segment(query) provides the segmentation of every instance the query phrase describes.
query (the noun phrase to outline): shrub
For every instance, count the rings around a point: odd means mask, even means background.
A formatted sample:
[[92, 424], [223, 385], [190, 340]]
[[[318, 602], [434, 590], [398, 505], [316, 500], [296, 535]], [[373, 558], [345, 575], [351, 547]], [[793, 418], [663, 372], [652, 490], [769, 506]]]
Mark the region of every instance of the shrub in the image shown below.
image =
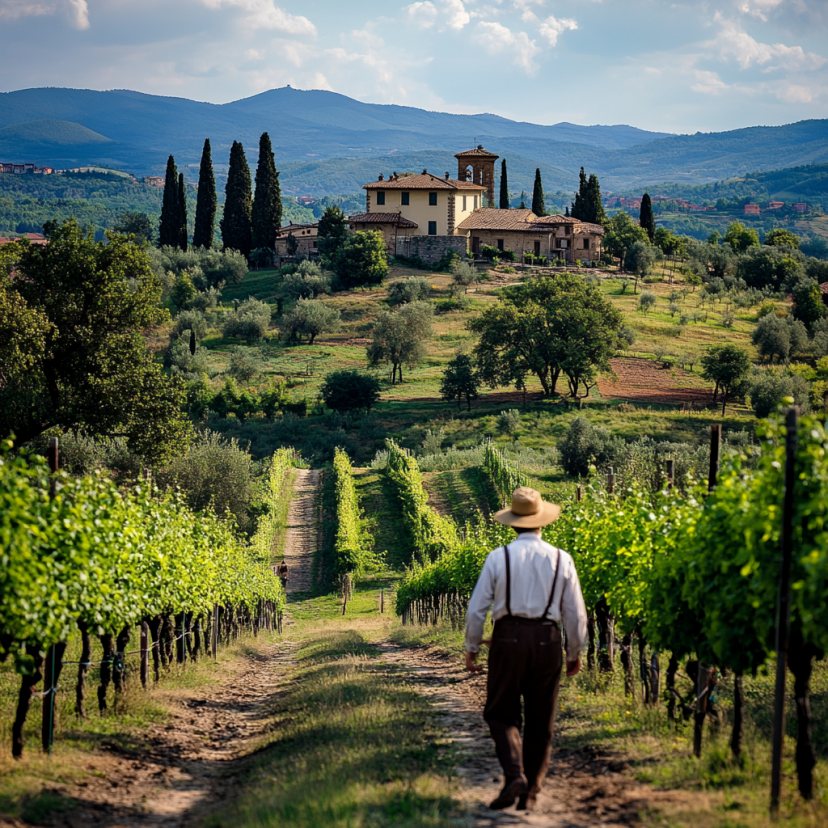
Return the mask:
[[497, 425], [498, 431], [511, 437], [515, 436], [519, 430], [521, 421], [520, 412], [516, 409], [509, 409], [500, 411], [497, 420]]
[[774, 369], [767, 368], [756, 370], [749, 381], [748, 395], [752, 409], [757, 417], [766, 417], [778, 410], [785, 397], [793, 398], [796, 404], [807, 408], [809, 400], [809, 385], [806, 380], [799, 376], [786, 372], [781, 372]]
[[231, 318], [224, 324], [223, 335], [228, 338], [239, 338], [251, 343], [264, 338], [270, 323], [271, 313], [270, 308], [266, 303], [256, 299], [248, 299], [240, 304]]
[[213, 509], [217, 515], [223, 516], [229, 511], [235, 518], [240, 528], [245, 529], [251, 525], [250, 507], [254, 491], [253, 478], [253, 460], [249, 453], [243, 450], [235, 439], [226, 440], [214, 432], [207, 431], [201, 434], [185, 453], [177, 457], [158, 471], [157, 480], [160, 485], [180, 488], [190, 506], [196, 510]]
[[231, 353], [228, 373], [235, 379], [240, 382], [248, 382], [252, 380], [258, 372], [258, 365], [256, 360], [248, 348], [237, 346]]
[[382, 234], [376, 231], [355, 232], [348, 237], [334, 258], [334, 268], [340, 284], [346, 288], [381, 284], [388, 272], [387, 250]]
[[287, 341], [292, 343], [301, 342], [302, 337], [307, 337], [308, 343], [312, 344], [320, 333], [332, 331], [338, 327], [340, 320], [340, 313], [338, 309], [331, 307], [316, 299], [299, 299], [296, 305], [284, 318], [282, 326]]
[[639, 297], [638, 306], [639, 310], [646, 313], [656, 304], [657, 297], [653, 292], [647, 291], [643, 291]]
[[203, 313], [197, 310], [184, 310], [175, 318], [173, 328], [171, 332], [171, 337], [177, 337], [186, 331], [192, 331], [195, 335], [196, 340], [199, 341], [205, 337], [207, 332], [207, 322]]
[[344, 413], [355, 410], [363, 409], [367, 412], [373, 407], [379, 398], [380, 389], [378, 380], [374, 377], [354, 370], [343, 370], [330, 373], [326, 377], [321, 390], [322, 397], [326, 405], [337, 412]]
[[427, 280], [422, 277], [410, 277], [404, 280], [394, 282], [389, 286], [388, 297], [388, 302], [391, 306], [395, 306], [417, 301], [428, 300], [431, 288]]
[[602, 428], [592, 425], [585, 417], [578, 417], [572, 423], [558, 446], [562, 466], [569, 476], [585, 476], [593, 464], [599, 466], [612, 463], [622, 447], [622, 442]]

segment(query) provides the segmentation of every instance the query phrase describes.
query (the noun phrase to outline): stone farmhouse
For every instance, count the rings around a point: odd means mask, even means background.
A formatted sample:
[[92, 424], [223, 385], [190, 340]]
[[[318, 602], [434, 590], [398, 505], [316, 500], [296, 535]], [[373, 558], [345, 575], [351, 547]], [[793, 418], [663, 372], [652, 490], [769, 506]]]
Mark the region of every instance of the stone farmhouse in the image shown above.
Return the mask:
[[[569, 264], [579, 261], [591, 262], [600, 258], [603, 233], [602, 226], [559, 215], [537, 216], [529, 209], [494, 209], [495, 163], [499, 156], [479, 146], [457, 154], [457, 177], [435, 175], [429, 172], [383, 175], [363, 186], [366, 194], [365, 211], [348, 217], [349, 227], [355, 231], [375, 230], [381, 233], [391, 254], [435, 263], [451, 253], [479, 255], [486, 245], [510, 253], [519, 261], [530, 255]], [[275, 249], [280, 256], [290, 255], [287, 248], [289, 236], [298, 244], [295, 255], [311, 255], [315, 252], [317, 225], [290, 225], [279, 229]]]
[[455, 179], [447, 172], [441, 177], [429, 173], [383, 176], [365, 185], [366, 211], [349, 217], [352, 230], [376, 229], [382, 233], [390, 252], [434, 263], [449, 252], [480, 254], [484, 245], [511, 252], [518, 261], [528, 254], [568, 263], [597, 260], [601, 254], [603, 227], [558, 215], [536, 217], [531, 210], [494, 209], [495, 163], [499, 156], [479, 146], [457, 154], [458, 172]]
[[276, 232], [275, 248], [277, 255], [281, 257], [296, 255], [304, 257], [314, 256], [317, 252], [317, 246], [318, 224], [292, 224], [280, 227]]

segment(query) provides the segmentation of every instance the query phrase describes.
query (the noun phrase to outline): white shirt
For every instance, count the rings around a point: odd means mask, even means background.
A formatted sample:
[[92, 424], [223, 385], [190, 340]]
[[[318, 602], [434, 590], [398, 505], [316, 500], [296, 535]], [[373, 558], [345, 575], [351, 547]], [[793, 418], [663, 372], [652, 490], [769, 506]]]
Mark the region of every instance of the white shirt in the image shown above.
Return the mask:
[[[530, 618], [540, 618], [547, 604], [555, 575], [556, 562], [560, 568], [551, 605], [546, 617], [558, 623], [566, 634], [567, 661], [574, 661], [585, 647], [587, 639], [587, 615], [578, 577], [571, 556], [545, 542], [534, 532], [521, 533], [509, 546], [510, 574], [510, 606], [512, 615]], [[505, 558], [503, 548], [499, 547], [488, 554], [469, 603], [466, 622], [465, 651], [477, 653], [481, 643], [486, 615], [491, 606], [494, 621], [507, 615]]]

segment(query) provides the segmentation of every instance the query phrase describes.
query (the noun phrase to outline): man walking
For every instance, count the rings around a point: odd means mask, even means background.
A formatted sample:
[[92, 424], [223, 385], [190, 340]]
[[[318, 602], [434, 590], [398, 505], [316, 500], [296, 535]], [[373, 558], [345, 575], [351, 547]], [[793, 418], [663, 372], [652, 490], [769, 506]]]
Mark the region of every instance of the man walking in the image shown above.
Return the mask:
[[566, 675], [575, 676], [580, 670], [579, 656], [587, 637], [586, 611], [573, 561], [567, 553], [541, 540], [541, 528], [559, 518], [560, 506], [544, 501], [536, 490], [523, 486], [513, 492], [511, 507], [495, 513], [496, 520], [517, 530], [516, 540], [489, 553], [470, 600], [467, 614], [465, 646], [466, 668], [473, 673], [482, 669], [477, 660], [487, 612], [491, 606], [494, 626], [488, 660], [487, 697], [484, 712], [505, 777], [504, 787], [489, 807], [500, 810], [518, 803], [518, 809], [533, 808], [548, 768], [552, 730], [563, 658], [561, 629], [566, 635]]

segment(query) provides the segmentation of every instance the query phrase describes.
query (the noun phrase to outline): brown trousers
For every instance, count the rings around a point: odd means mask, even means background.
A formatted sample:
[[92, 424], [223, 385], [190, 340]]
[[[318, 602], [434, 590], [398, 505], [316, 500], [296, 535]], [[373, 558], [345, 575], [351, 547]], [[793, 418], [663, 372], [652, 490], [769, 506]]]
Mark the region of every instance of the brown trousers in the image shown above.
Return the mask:
[[490, 728], [499, 761], [508, 781], [524, 774], [531, 790], [538, 791], [548, 770], [551, 739], [563, 659], [560, 629], [553, 623], [506, 616], [495, 623], [488, 661], [487, 694], [484, 717]]

